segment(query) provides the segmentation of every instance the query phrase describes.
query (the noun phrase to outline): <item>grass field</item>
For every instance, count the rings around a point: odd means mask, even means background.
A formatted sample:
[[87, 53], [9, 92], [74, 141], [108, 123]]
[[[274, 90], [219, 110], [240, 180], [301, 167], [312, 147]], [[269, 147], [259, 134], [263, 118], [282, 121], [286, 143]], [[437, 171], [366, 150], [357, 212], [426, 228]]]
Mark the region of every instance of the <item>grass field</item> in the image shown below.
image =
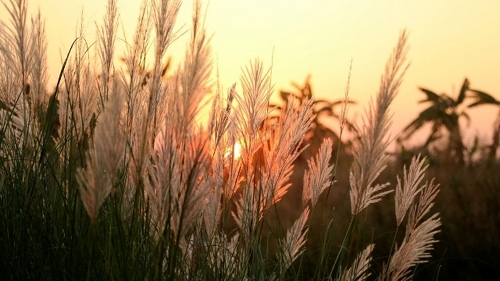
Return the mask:
[[[116, 33], [119, 29], [116, 1], [110, 0], [95, 42], [90, 49], [83, 37], [76, 38], [61, 68], [56, 90], [47, 91], [46, 43], [42, 15], [28, 16], [25, 0], [10, 0], [3, 3], [10, 15], [0, 27], [0, 253], [0, 275], [3, 280], [408, 280], [457, 280], [468, 275], [482, 277], [498, 273], [498, 207], [496, 161], [460, 162], [443, 152], [420, 155], [418, 151], [406, 150], [393, 157], [387, 153], [393, 99], [397, 94], [407, 68], [408, 36], [403, 30], [383, 70], [380, 87], [355, 130], [355, 137], [346, 141], [323, 127], [318, 116], [324, 110], [311, 93], [299, 97], [289, 94], [282, 106], [271, 106], [271, 70], [258, 60], [252, 60], [243, 70], [240, 81], [224, 93], [216, 84], [209, 38], [204, 28], [200, 1], [194, 4], [189, 43], [182, 65], [171, 67], [166, 56], [169, 45], [176, 36], [173, 27], [181, 1], [145, 1], [138, 15], [137, 30], [124, 55], [122, 67], [114, 66]], [[341, 131], [350, 129], [347, 116], [349, 80], [339, 118]], [[209, 121], [199, 125], [197, 117], [203, 108], [209, 108]], [[152, 67], [146, 68], [146, 55], [154, 57]]]

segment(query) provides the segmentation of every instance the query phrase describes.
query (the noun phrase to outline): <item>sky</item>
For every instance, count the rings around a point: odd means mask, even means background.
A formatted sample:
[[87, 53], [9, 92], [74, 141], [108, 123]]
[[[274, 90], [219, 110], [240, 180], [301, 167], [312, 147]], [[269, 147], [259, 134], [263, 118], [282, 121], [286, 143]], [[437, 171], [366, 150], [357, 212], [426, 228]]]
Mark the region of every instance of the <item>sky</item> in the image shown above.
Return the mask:
[[[256, 58], [262, 59], [267, 67], [272, 66], [272, 79], [276, 90], [292, 90], [290, 83], [294, 81], [301, 85], [310, 73], [314, 94], [318, 97], [336, 100], [343, 98], [351, 63], [352, 67], [349, 97], [359, 103], [350, 108], [349, 117], [358, 122], [370, 98], [376, 94], [385, 64], [395, 45], [401, 30], [406, 29], [409, 33], [409, 48], [408, 58], [410, 65], [399, 93], [392, 106], [393, 118], [393, 136], [401, 131], [426, 106], [417, 104], [424, 96], [417, 87], [424, 87], [439, 93], [446, 93], [456, 97], [465, 77], [469, 79], [472, 87], [487, 92], [500, 100], [500, 6], [500, 1], [494, 0], [461, 1], [449, 0], [423, 0], [417, 1], [383, 0], [373, 1], [361, 0], [212, 0], [203, 2], [206, 12], [206, 26], [208, 33], [212, 35], [212, 49], [222, 86], [227, 89], [234, 83], [238, 83], [243, 68]], [[39, 8], [45, 20], [49, 45], [49, 70], [53, 87], [61, 62], [61, 54], [65, 54], [76, 36], [82, 14], [87, 40], [94, 40], [96, 25], [101, 23], [106, 3], [104, 0], [29, 0], [30, 11], [35, 12]], [[492, 125], [499, 110], [493, 106], [469, 110], [472, 122], [465, 135], [465, 142], [472, 142], [473, 136], [478, 135], [486, 143], [490, 142]], [[121, 27], [119, 34], [120, 39], [131, 38], [135, 25], [141, 0], [118, 0]], [[188, 30], [192, 8], [192, 1], [184, 1], [177, 21], [179, 30]], [[186, 34], [173, 44], [169, 53], [175, 65], [181, 60], [188, 35]], [[1, 6], [0, 15], [4, 20], [6, 14]]]

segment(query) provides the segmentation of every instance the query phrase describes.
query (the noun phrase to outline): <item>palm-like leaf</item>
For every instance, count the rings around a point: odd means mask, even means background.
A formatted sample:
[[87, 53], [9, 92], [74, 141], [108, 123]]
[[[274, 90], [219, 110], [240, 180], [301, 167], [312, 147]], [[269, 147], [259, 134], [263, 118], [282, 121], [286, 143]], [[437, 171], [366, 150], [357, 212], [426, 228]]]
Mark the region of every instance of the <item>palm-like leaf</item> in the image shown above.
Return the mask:
[[475, 102], [474, 102], [467, 107], [471, 108], [469, 107], [474, 107], [480, 105], [487, 104], [496, 105], [500, 105], [500, 102], [490, 95], [484, 92], [478, 90], [470, 89], [470, 92], [473, 94], [469, 96], [474, 99], [475, 99]]
[[437, 103], [439, 102], [440, 98], [441, 97], [437, 94], [427, 89], [419, 87], [419, 91], [420, 89], [427, 97], [428, 98], [420, 101], [418, 102], [421, 103], [422, 103], [430, 101]]
[[426, 99], [420, 101], [420, 103], [428, 102], [432, 102], [432, 105], [420, 113], [418, 117], [411, 122], [404, 130], [407, 137], [409, 137], [424, 125], [429, 122], [437, 122], [445, 126], [447, 130], [451, 131], [456, 126], [458, 126], [458, 117], [463, 116], [467, 119], [470, 120], [469, 116], [464, 112], [458, 113], [456, 108], [465, 100], [465, 94], [469, 87], [469, 83], [467, 79], [465, 79], [457, 99], [456, 100], [445, 94], [439, 95], [432, 91], [424, 88], [418, 88], [426, 95]]
[[443, 126], [450, 134], [450, 141], [453, 141], [457, 147], [455, 153], [457, 156], [460, 163], [464, 162], [461, 158], [462, 152], [460, 151], [463, 147], [461, 140], [459, 125], [459, 120], [462, 116], [470, 122], [470, 118], [465, 111], [459, 112], [459, 106], [464, 102], [470, 84], [467, 78], [465, 79], [456, 100], [445, 93], [440, 95], [432, 91], [424, 88], [419, 88], [427, 98], [423, 99], [418, 103], [431, 103], [431, 105], [420, 113], [418, 117], [411, 122], [403, 131], [406, 139], [410, 137], [425, 124], [429, 123], [433, 123], [431, 133], [426, 142], [425, 147], [440, 137], [439, 131]]
[[415, 131], [419, 130], [422, 126], [428, 122], [431, 122], [438, 119], [440, 117], [438, 108], [434, 105], [432, 105], [420, 113], [418, 117], [411, 122], [403, 131], [405, 132], [407, 137], [409, 137], [415, 133]]
[[[469, 108], [487, 104], [492, 105], [500, 105], [500, 101], [499, 101], [492, 96], [482, 91], [477, 90], [473, 89], [470, 89], [471, 94], [469, 97], [473, 98], [475, 101], [468, 106]], [[500, 116], [500, 111], [495, 123], [492, 143], [489, 148], [488, 159], [488, 164], [494, 163], [496, 158], [498, 148], [500, 145]]]
[[[349, 104], [356, 104], [356, 102], [349, 100], [345, 101], [344, 99], [336, 101], [331, 101], [324, 99], [318, 99], [314, 101], [313, 112], [315, 115], [314, 122], [317, 128], [319, 128], [330, 131], [327, 127], [323, 126], [319, 120], [320, 115], [331, 117], [335, 119], [339, 122], [343, 121], [341, 115], [337, 113], [335, 109], [340, 106], [341, 106], [346, 102]], [[305, 80], [303, 87], [294, 82], [291, 83], [292, 85], [297, 91], [293, 92], [280, 91], [280, 96], [282, 100], [287, 104], [290, 96], [291, 95], [297, 98], [300, 105], [302, 102], [302, 100], [309, 99], [313, 97], [312, 87], [310, 83], [310, 75], [308, 75]], [[348, 120], [344, 120], [347, 129], [356, 132], [356, 128], [353, 123]], [[270, 104], [270, 108], [271, 107], [281, 108], [279, 105]], [[270, 118], [271, 119], [275, 118], [272, 115]]]
[[459, 95], [456, 101], [456, 105], [457, 105], [461, 104], [464, 100], [466, 96], [466, 93], [469, 89], [470, 83], [467, 78], [465, 78], [463, 84], [459, 93]]

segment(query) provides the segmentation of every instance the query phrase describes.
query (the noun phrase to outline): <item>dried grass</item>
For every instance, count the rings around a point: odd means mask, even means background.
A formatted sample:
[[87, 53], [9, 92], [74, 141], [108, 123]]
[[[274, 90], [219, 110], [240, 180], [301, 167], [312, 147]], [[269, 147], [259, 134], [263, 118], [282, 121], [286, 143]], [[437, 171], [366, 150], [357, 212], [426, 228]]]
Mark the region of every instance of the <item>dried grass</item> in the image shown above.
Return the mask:
[[380, 87], [375, 101], [371, 101], [365, 117], [363, 119], [364, 126], [359, 129], [361, 136], [353, 143], [354, 161], [350, 174], [350, 182], [351, 214], [354, 216], [373, 203], [379, 202], [383, 196], [391, 192], [390, 190], [384, 190], [390, 183], [379, 184], [373, 185], [375, 181], [381, 173], [386, 167], [389, 156], [386, 151], [390, 141], [388, 136], [391, 122], [389, 107], [392, 101], [398, 92], [399, 87], [402, 82], [402, 78], [408, 66], [405, 62], [407, 50], [407, 35], [404, 30], [400, 35], [398, 43], [386, 65], [385, 72], [381, 79]]
[[[144, 1], [140, 11], [136, 33], [123, 58], [124, 69], [117, 68], [113, 62], [118, 21], [117, 0], [108, 1], [103, 27], [98, 27], [97, 62], [92, 61], [89, 46], [83, 36], [83, 17], [77, 39], [61, 72], [62, 77], [55, 94], [46, 96], [46, 46], [43, 22], [38, 14], [27, 27], [26, 0], [3, 2], [11, 17], [11, 24], [0, 24], [0, 141], [1, 217], [19, 221], [2, 220], [1, 238], [15, 237], [14, 249], [6, 246], [6, 256], [18, 255], [20, 265], [12, 272], [13, 279], [38, 279], [42, 277], [99, 279], [240, 280], [273, 278], [300, 280], [296, 265], [300, 267], [311, 229], [308, 221], [321, 196], [333, 183], [332, 140], [324, 139], [317, 154], [308, 159], [301, 196], [300, 215], [289, 225], [285, 224], [286, 214], [279, 213], [278, 203], [289, 193], [295, 165], [307, 146], [303, 141], [313, 122], [313, 100], [298, 101], [290, 97], [285, 109], [269, 109], [269, 99], [273, 92], [270, 69], [266, 69], [261, 61], [255, 59], [243, 72], [240, 93], [234, 85], [224, 97], [220, 90], [214, 94], [208, 126], [204, 129], [195, 122], [206, 97], [213, 92], [210, 39], [206, 34], [199, 0], [194, 5], [192, 32], [183, 63], [167, 78], [165, 56], [169, 46], [177, 37], [174, 26], [181, 1]], [[387, 65], [376, 100], [370, 103], [358, 141], [354, 144], [355, 160], [350, 175], [351, 224], [358, 214], [390, 192], [386, 184], [374, 184], [387, 163], [388, 132], [390, 124], [389, 106], [396, 94], [407, 66], [405, 62], [407, 34], [403, 32]], [[396, 187], [396, 219], [399, 227], [407, 217], [405, 237], [393, 252], [379, 279], [384, 280], [407, 280], [412, 267], [428, 259], [440, 224], [439, 216], [431, 211], [438, 187], [431, 181], [420, 187], [425, 171], [423, 159], [416, 158]], [[330, 259], [336, 262], [314, 270], [314, 279], [365, 280], [369, 275], [374, 245], [370, 244], [359, 253], [345, 271], [340, 267], [347, 262], [342, 251]], [[148, 46], [152, 40], [155, 44], [153, 69], [147, 71], [145, 62]], [[350, 228], [341, 246], [346, 249], [356, 237]], [[271, 110], [279, 111], [275, 124], [267, 123]], [[275, 229], [266, 221], [272, 213], [279, 227]], [[237, 142], [242, 148], [241, 156], [234, 153]], [[13, 263], [2, 258], [2, 269]], [[47, 248], [54, 249], [55, 254], [47, 256]], [[41, 223], [43, 231], [32, 228]], [[345, 118], [347, 102], [341, 114]], [[271, 242], [279, 247], [271, 251]]]

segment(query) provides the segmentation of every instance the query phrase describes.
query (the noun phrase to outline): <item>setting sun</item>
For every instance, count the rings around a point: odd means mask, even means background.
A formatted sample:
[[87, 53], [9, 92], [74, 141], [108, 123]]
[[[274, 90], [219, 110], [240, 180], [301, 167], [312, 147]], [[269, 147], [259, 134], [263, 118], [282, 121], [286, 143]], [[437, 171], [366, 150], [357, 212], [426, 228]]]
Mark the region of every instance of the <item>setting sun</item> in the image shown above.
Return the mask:
[[234, 159], [237, 159], [241, 157], [241, 150], [242, 148], [240, 143], [239, 142], [235, 142], [233, 147], [232, 148], [228, 148], [224, 154], [224, 156], [225, 158], [234, 157]]

